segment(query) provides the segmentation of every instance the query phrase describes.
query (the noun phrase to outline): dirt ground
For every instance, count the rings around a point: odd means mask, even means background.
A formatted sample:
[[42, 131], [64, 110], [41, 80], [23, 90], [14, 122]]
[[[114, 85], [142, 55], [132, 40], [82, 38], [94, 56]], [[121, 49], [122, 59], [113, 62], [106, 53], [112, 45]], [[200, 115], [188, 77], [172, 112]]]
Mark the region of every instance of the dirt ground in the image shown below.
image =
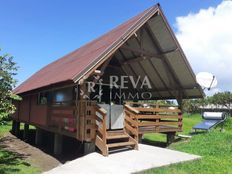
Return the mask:
[[0, 144], [1, 148], [18, 154], [21, 156], [28, 162], [42, 171], [47, 171], [61, 164], [57, 159], [45, 153], [41, 150], [38, 148], [34, 147], [31, 145], [19, 139], [10, 133], [7, 133], [2, 139], [1, 137]]
[[30, 130], [30, 132], [29, 141], [26, 142], [19, 138], [22, 138], [22, 132], [21, 134], [18, 138], [11, 134], [10, 132], [5, 134], [0, 140], [0, 146], [1, 148], [17, 154], [22, 157], [24, 158], [21, 158], [27, 161], [27, 162], [36, 167], [42, 172], [50, 170], [62, 164], [66, 163], [66, 162], [77, 158], [83, 155], [81, 151], [81, 147], [80, 143], [79, 143], [73, 139], [69, 139], [68, 137], [64, 137], [63, 151], [63, 155], [58, 156], [54, 156], [53, 153], [53, 134], [46, 133], [44, 136], [42, 142], [44, 143], [40, 146], [37, 146], [34, 144], [35, 132], [34, 130]]

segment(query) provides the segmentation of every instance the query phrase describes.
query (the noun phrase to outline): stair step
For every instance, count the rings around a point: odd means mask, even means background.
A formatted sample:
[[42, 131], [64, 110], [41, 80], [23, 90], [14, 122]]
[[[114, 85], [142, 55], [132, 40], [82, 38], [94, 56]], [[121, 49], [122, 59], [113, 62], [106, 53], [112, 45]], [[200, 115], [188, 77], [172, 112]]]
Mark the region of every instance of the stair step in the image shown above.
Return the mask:
[[117, 147], [128, 146], [135, 145], [135, 143], [130, 141], [129, 142], [125, 142], [115, 143], [108, 144], [106, 145], [110, 148]]
[[125, 134], [124, 131], [125, 130], [111, 130], [109, 131], [108, 129], [107, 134], [109, 136], [118, 135]]
[[111, 135], [109, 136], [108, 134], [107, 139], [118, 139], [129, 138], [129, 136], [125, 134], [121, 134], [117, 135]]

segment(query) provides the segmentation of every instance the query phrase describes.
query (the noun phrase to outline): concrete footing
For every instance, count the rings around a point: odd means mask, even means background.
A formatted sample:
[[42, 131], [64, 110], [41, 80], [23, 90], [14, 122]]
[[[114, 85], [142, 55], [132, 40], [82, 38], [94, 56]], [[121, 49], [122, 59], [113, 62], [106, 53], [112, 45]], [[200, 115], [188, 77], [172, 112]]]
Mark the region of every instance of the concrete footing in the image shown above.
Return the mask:
[[40, 128], [36, 128], [35, 144], [37, 145], [41, 145], [42, 143], [42, 130]]
[[62, 152], [63, 136], [62, 135], [55, 133], [54, 138], [54, 154], [56, 155], [60, 155]]
[[93, 142], [84, 142], [83, 147], [84, 145], [84, 155], [94, 152], [95, 152], [96, 148], [95, 150], [95, 143]]
[[140, 134], [138, 138], [139, 143], [142, 143], [143, 135], [144, 134]]
[[167, 133], [167, 145], [170, 145], [173, 141], [174, 143], [175, 138], [175, 134], [177, 133], [174, 132], [170, 132], [172, 133]]

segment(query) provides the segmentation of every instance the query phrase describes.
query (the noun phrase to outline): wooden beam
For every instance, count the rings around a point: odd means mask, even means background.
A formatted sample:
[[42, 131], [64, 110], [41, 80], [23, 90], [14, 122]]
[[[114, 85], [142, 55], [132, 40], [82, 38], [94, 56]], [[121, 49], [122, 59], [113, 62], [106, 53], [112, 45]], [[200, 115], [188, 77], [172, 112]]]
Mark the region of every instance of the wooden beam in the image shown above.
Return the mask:
[[[153, 68], [155, 72], [164, 86], [167, 90], [165, 91], [168, 91], [170, 95], [170, 96], [174, 96], [168, 89], [167, 85], [164, 81], [159, 72], [154, 65], [151, 59], [146, 59], [148, 60], [150, 64]], [[139, 43], [140, 42], [136, 37], [137, 42]], [[147, 30], [143, 29], [143, 33], [144, 32]], [[164, 52], [162, 56], [166, 54]], [[168, 53], [167, 51], [166, 53]], [[157, 51], [157, 48], [156, 49]]]
[[[170, 71], [169, 75], [170, 75], [176, 84], [179, 88], [183, 89], [182, 85], [181, 85], [180, 81], [176, 75], [176, 74], [170, 65], [170, 64], [167, 60], [165, 55], [163, 55], [163, 60], [162, 58], [164, 65], [168, 71]], [[156, 37], [153, 33], [149, 25], [150, 24], [145, 24], [145, 28], [148, 34], [152, 40], [152, 41], [154, 45], [158, 50], [160, 54], [162, 53], [162, 49]], [[182, 89], [181, 91], [184, 93], [184, 92]], [[178, 49], [177, 47], [176, 51]], [[175, 97], [178, 98], [178, 96]]]
[[160, 56], [150, 52], [150, 51], [145, 50], [140, 48], [133, 48], [129, 46], [125, 46], [125, 45], [121, 47], [121, 49], [135, 53], [136, 53], [142, 56], [154, 57], [159, 56], [156, 58], [163, 58], [161, 57]]
[[158, 59], [162, 59], [164, 55], [169, 53], [177, 51], [179, 49], [174, 49], [176, 50], [172, 50], [161, 54], [154, 54], [154, 56], [146, 56], [144, 55], [131, 58], [130, 59], [123, 62], [123, 64], [129, 64], [137, 62], [140, 62], [144, 60]]
[[[145, 69], [144, 68], [140, 62], [138, 62], [138, 64], [142, 70], [145, 76], [148, 76], [147, 70]], [[161, 95], [157, 90], [157, 88], [153, 81], [151, 80], [151, 82], [153, 86], [153, 87], [158, 95], [161, 97]], [[126, 41], [125, 43], [129, 48], [129, 45]], [[135, 57], [135, 55], [132, 51], [132, 55], [134, 55]], [[152, 79], [150, 77], [148, 78]], [[137, 38], [136, 39], [137, 41]]]
[[133, 52], [134, 53], [136, 53], [140, 55], [140, 56], [135, 57], [134, 59], [139, 58], [145, 59], [148, 58], [154, 58], [163, 59], [164, 57], [164, 55], [174, 52], [178, 51], [178, 48], [164, 52], [161, 52], [157, 54], [153, 53], [152, 53], [149, 51], [142, 48], [133, 48], [129, 46], [124, 45], [124, 46], [121, 47], [122, 49]]
[[[138, 78], [139, 76], [134, 70], [130, 64], [128, 64], [129, 69], [130, 69], [133, 74], [134, 77]], [[119, 53], [120, 53], [123, 59], [124, 60], [119, 62], [122, 64], [122, 62], [126, 61], [126, 57], [122, 51], [123, 50], [119, 49]], [[139, 82], [142, 86], [142, 82], [141, 79], [139, 79]], [[128, 75], [129, 77], [129, 74]], [[137, 90], [137, 89], [136, 88], [136, 90]]]

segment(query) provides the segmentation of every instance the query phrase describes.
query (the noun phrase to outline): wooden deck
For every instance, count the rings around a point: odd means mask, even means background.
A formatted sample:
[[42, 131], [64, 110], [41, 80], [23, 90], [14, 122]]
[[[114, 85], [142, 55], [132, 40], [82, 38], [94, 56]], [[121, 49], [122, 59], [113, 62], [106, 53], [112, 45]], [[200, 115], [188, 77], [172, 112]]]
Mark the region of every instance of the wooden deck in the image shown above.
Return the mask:
[[135, 103], [127, 103], [125, 106], [125, 124], [124, 122], [125, 129], [128, 133], [138, 141], [140, 136], [146, 133], [168, 133], [172, 132], [173, 133], [182, 131], [182, 114], [180, 109], [173, 107], [155, 105], [143, 106], [143, 104]]
[[138, 143], [143, 134], [148, 133], [161, 133], [172, 134], [178, 132], [182, 130], [182, 114], [180, 109], [166, 106], [152, 105], [146, 105], [139, 103], [126, 103], [124, 106], [124, 128], [121, 130], [107, 130], [107, 112], [102, 108], [94, 101], [82, 100], [83, 101], [78, 101], [74, 104], [70, 105], [52, 105], [47, 107], [47, 116], [46, 125], [35, 125], [35, 126], [51, 132], [75, 138], [80, 141], [85, 142], [95, 142], [96, 146], [105, 157], [111, 152], [109, 151], [122, 148], [138, 149]]
[[146, 105], [139, 103], [126, 103], [124, 106], [124, 112], [125, 116], [124, 121], [124, 129], [116, 131], [107, 131], [107, 112], [93, 101], [83, 101], [78, 102], [76, 106], [50, 107], [49, 110], [50, 116], [48, 120], [49, 125], [49, 129], [62, 134], [73, 137], [81, 141], [90, 142], [94, 142], [103, 155], [106, 156], [109, 154], [110, 150], [119, 147], [129, 147], [133, 149], [137, 149], [138, 147], [139, 138], [146, 133], [174, 133], [178, 132], [182, 130], [182, 115], [181, 110], [175, 107], [162, 106], [158, 105]]

